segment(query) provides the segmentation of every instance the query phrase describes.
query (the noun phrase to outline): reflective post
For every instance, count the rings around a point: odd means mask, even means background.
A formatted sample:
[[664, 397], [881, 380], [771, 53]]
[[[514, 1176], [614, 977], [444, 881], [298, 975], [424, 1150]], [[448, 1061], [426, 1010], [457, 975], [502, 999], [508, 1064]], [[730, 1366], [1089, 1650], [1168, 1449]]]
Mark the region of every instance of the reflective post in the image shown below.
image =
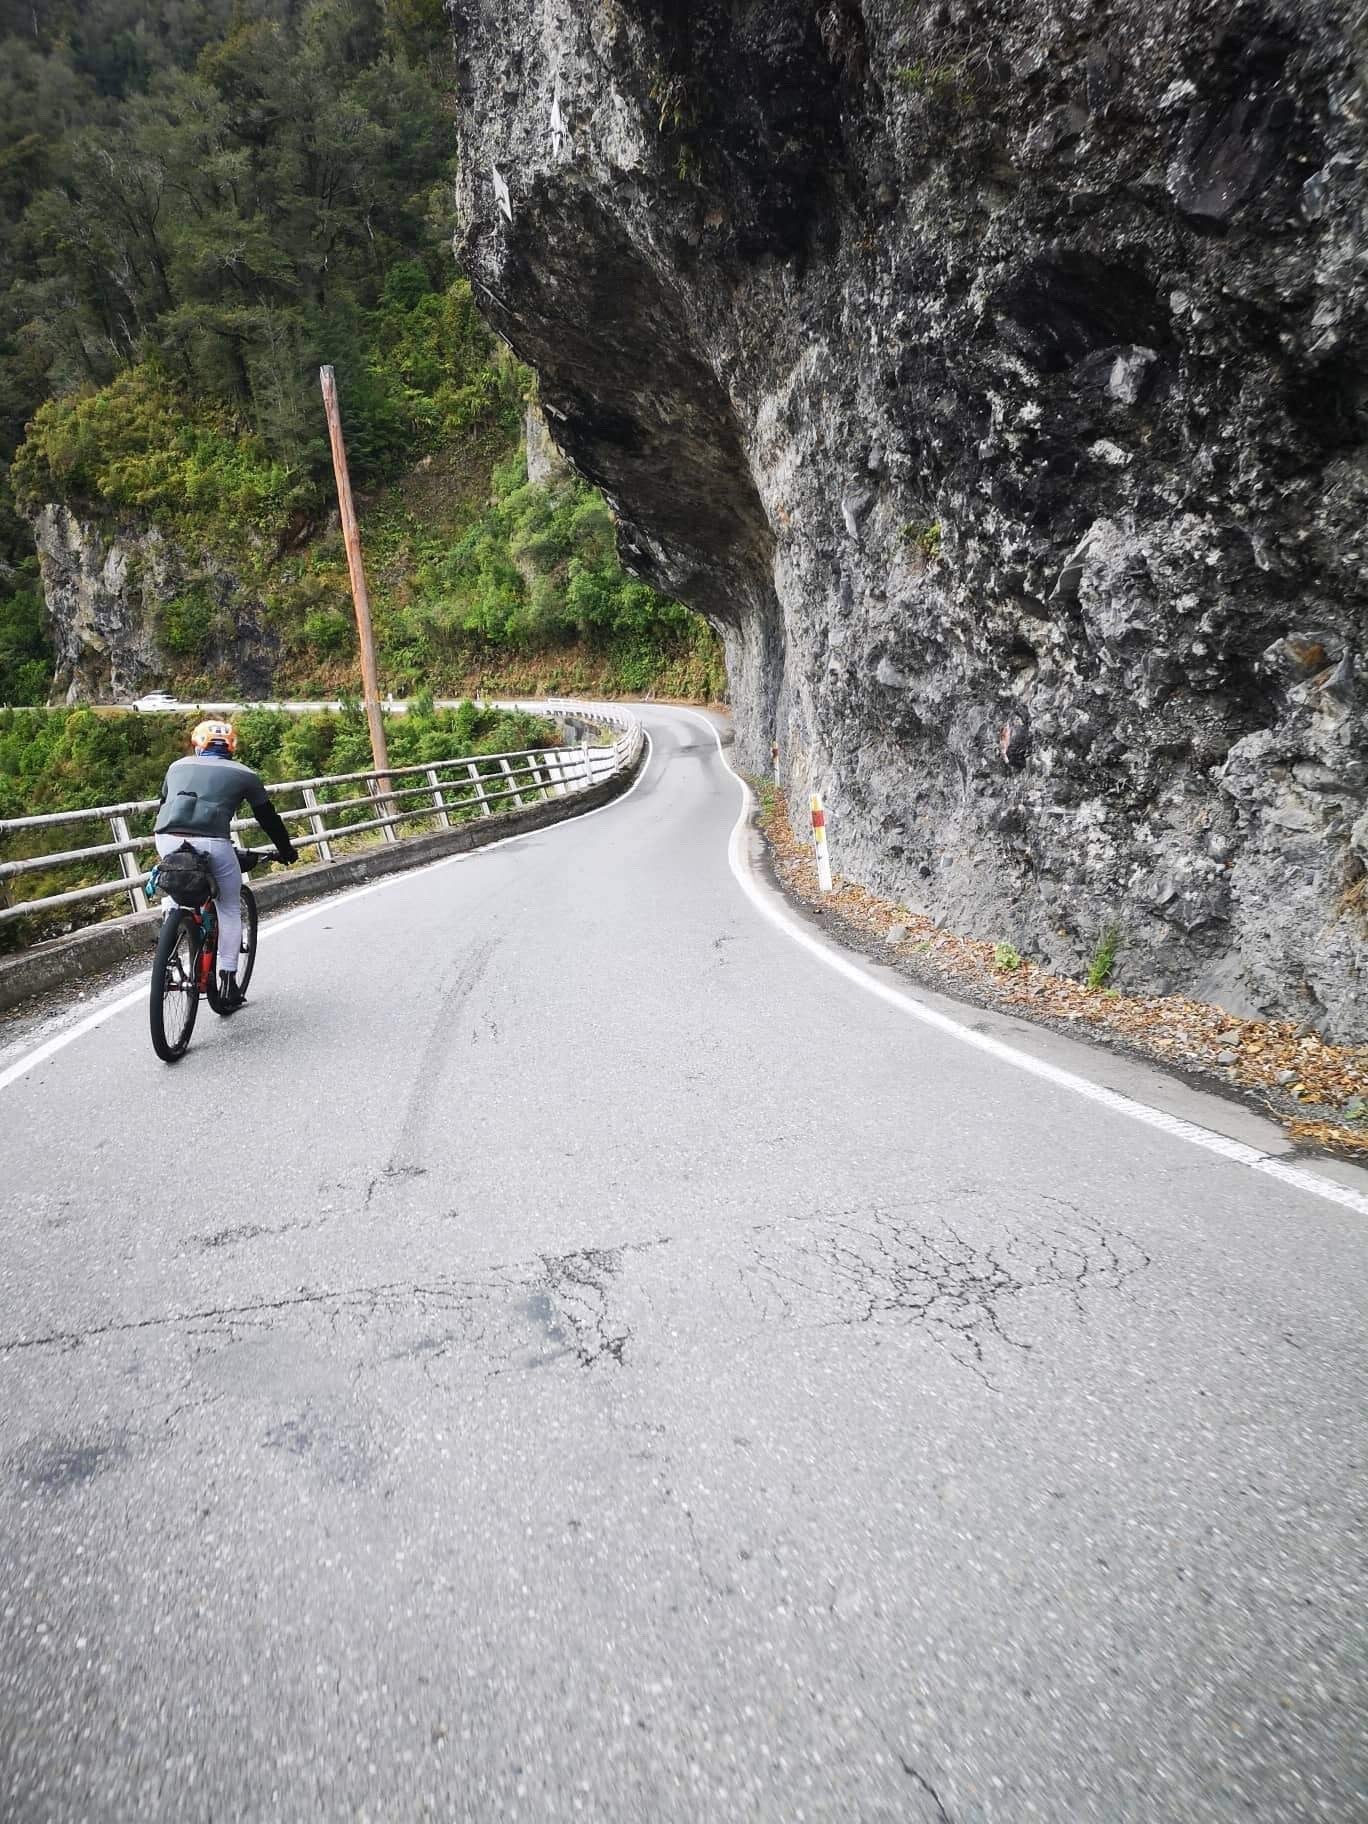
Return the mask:
[[819, 888], [824, 893], [834, 890], [829, 858], [825, 813], [820, 794], [813, 792], [810, 798], [810, 810], [812, 834], [817, 863]]

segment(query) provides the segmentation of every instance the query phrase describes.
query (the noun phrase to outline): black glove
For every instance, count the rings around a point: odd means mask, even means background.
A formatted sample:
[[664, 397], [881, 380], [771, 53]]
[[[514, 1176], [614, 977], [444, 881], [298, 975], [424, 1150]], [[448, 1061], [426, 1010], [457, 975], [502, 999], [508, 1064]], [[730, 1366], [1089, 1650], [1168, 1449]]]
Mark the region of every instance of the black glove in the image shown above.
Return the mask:
[[277, 850], [278, 858], [283, 865], [291, 865], [299, 860], [299, 855], [293, 844], [288, 844], [284, 847]]

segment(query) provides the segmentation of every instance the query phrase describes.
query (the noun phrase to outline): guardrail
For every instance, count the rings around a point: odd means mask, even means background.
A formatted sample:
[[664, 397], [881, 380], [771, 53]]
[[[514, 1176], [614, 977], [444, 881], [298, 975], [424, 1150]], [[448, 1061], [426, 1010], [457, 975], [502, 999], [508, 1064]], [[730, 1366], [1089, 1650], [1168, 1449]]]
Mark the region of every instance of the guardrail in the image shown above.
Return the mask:
[[[391, 767], [383, 774], [371, 769], [268, 784], [271, 795], [297, 849], [313, 848], [321, 860], [332, 861], [335, 845], [377, 831], [381, 841], [400, 841], [400, 826], [417, 823], [448, 829], [453, 822], [494, 815], [494, 806], [512, 801], [515, 806], [586, 791], [636, 763], [644, 737], [636, 719], [608, 706], [542, 702], [515, 706], [618, 731], [611, 745], [590, 743], [489, 755], [459, 754], [443, 760]], [[105, 822], [112, 839], [0, 861], [0, 923], [125, 894], [136, 912], [147, 908], [141, 889], [148, 878], [155, 847], [152, 832], [133, 834], [129, 820], [156, 812], [159, 801], [150, 799], [0, 820], [0, 839], [64, 826]], [[30, 874], [62, 868], [88, 869], [93, 862], [117, 857], [120, 878], [10, 901], [8, 883]], [[234, 832], [257, 827], [251, 817], [233, 819]], [[350, 820], [330, 824], [327, 818], [348, 812]], [[349, 787], [357, 788], [342, 797], [324, 796]], [[355, 817], [356, 812], [374, 809], [376, 815]]]

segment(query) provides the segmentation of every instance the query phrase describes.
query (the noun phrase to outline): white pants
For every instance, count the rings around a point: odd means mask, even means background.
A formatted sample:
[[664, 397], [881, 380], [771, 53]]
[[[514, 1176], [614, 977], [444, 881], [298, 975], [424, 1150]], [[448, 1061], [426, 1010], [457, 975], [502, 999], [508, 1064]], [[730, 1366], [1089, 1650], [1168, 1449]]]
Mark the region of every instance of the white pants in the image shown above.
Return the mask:
[[218, 921], [217, 969], [235, 974], [239, 965], [242, 931], [241, 902], [241, 870], [233, 843], [223, 838], [202, 836], [190, 837], [170, 833], [156, 835], [156, 845], [159, 856], [167, 856], [186, 843], [207, 858], [214, 875], [217, 889], [214, 898]]

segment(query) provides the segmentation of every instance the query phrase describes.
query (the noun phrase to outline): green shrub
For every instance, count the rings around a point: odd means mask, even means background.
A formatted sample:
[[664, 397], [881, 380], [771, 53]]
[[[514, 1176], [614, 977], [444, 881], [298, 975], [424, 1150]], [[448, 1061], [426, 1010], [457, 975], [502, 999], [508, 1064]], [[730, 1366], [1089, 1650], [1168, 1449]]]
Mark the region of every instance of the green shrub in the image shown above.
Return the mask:
[[206, 584], [193, 584], [182, 593], [160, 607], [156, 617], [157, 640], [164, 650], [175, 658], [204, 658], [217, 621], [217, 608]]
[[939, 64], [924, 60], [919, 60], [914, 64], [897, 68], [895, 74], [902, 86], [929, 99], [950, 102], [962, 93], [967, 93], [962, 72], [956, 64]]
[[1112, 975], [1120, 943], [1120, 928], [1114, 920], [1105, 926], [1098, 939], [1086, 973], [1086, 985], [1091, 990], [1103, 989]]
[[261, 439], [242, 427], [225, 408], [186, 395], [150, 362], [120, 372], [106, 387], [49, 400], [38, 410], [10, 471], [17, 499], [31, 507], [54, 499], [121, 513], [140, 510], [170, 529], [210, 522], [240, 528], [274, 528], [297, 499], [298, 488], [283, 465], [271, 459]]
[[301, 629], [301, 643], [316, 657], [324, 659], [348, 657], [355, 652], [357, 644], [356, 628], [354, 618], [341, 609], [320, 609], [306, 616]]
[[940, 554], [942, 540], [942, 528], [939, 521], [930, 522], [907, 522], [902, 528], [902, 537], [917, 546], [929, 562], [934, 561]]

